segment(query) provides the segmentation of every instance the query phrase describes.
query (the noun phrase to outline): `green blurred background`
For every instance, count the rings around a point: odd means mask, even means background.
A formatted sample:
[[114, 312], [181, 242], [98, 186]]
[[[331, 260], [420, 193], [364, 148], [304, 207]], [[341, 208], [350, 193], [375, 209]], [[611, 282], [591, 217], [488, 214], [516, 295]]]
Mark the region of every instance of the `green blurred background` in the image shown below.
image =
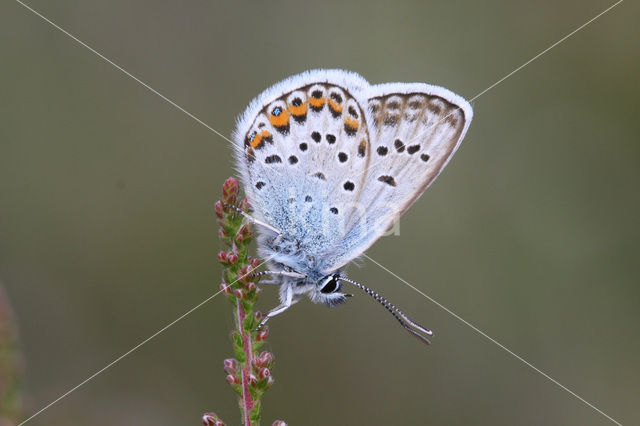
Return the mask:
[[[473, 102], [476, 115], [463, 146], [439, 180], [401, 220], [401, 237], [382, 238], [368, 254], [625, 425], [640, 423], [640, 303], [639, 270], [640, 218], [639, 7], [629, 0]], [[26, 368], [27, 413], [33, 413], [219, 289], [219, 269], [215, 257], [219, 247], [213, 207], [223, 180], [233, 172], [230, 148], [223, 140], [17, 3], [4, 0], [0, 15], [0, 274], [16, 313]], [[112, 1], [30, 0], [31, 6], [227, 136], [237, 116], [254, 95], [278, 80], [309, 68], [338, 67], [356, 71], [372, 82], [419, 81], [440, 84], [469, 99], [613, 3], [605, 1], [316, 2]], [[292, 425], [612, 424], [607, 419], [375, 265], [368, 262], [351, 268], [350, 275], [378, 290], [413, 317], [436, 331], [432, 346], [426, 347], [407, 335], [381, 307], [362, 295], [336, 310], [304, 302], [272, 321], [269, 348], [276, 354], [275, 385], [264, 397], [264, 425], [280, 417]], [[32, 425], [196, 425], [205, 411], [216, 411], [230, 424], [240, 423], [234, 396], [223, 378], [222, 360], [232, 354], [228, 335], [233, 320], [227, 302], [219, 296], [33, 420]], [[276, 303], [276, 289], [266, 288], [261, 304], [264, 311]]]

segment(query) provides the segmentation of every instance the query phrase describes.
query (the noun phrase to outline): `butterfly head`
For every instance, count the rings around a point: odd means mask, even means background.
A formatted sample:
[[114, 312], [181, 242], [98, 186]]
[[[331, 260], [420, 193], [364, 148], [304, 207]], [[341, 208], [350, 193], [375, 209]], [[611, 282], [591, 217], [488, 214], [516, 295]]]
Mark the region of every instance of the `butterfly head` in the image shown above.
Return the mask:
[[316, 284], [313, 292], [312, 299], [320, 301], [328, 306], [334, 306], [342, 304], [346, 302], [347, 297], [353, 296], [350, 294], [342, 293], [342, 284], [339, 273], [328, 275], [320, 279]]

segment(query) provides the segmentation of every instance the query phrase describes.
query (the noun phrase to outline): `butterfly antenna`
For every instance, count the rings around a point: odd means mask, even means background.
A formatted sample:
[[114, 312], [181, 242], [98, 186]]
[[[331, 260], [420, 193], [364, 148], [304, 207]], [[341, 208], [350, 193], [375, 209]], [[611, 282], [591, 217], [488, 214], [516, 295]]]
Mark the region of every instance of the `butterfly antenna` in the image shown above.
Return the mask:
[[338, 279], [356, 286], [368, 294], [379, 303], [387, 309], [402, 326], [406, 330], [416, 337], [425, 344], [430, 344], [430, 341], [420, 333], [426, 334], [428, 336], [433, 336], [433, 332], [410, 319], [399, 309], [375, 291], [357, 282], [339, 275]]

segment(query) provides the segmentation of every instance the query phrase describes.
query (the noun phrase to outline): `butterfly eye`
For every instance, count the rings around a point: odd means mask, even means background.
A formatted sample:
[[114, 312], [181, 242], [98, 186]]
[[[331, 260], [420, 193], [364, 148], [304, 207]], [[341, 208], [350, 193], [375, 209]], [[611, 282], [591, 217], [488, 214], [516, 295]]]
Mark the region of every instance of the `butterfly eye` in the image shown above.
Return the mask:
[[330, 277], [325, 277], [321, 283], [321, 285], [320, 292], [324, 294], [334, 293], [335, 292], [339, 290], [340, 290], [341, 286], [338, 281], [334, 276], [328, 276]]

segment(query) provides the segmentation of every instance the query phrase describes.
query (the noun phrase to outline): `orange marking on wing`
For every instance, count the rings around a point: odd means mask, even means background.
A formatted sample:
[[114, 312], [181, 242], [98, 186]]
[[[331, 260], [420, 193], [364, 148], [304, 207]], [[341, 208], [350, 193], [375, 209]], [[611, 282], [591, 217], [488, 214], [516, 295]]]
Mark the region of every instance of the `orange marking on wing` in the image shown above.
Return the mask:
[[364, 157], [366, 153], [367, 142], [363, 139], [359, 144], [357, 152], [359, 157]]
[[250, 144], [252, 148], [256, 148], [260, 143], [262, 141], [263, 135], [259, 134], [256, 134], [252, 140], [251, 139]]
[[333, 99], [329, 99], [329, 104], [332, 109], [337, 112], [342, 112], [342, 108], [343, 108], [341, 104], [336, 103]]
[[349, 128], [357, 131], [359, 127], [359, 125], [358, 121], [350, 117], [347, 117], [345, 120], [345, 126], [349, 127]]
[[289, 105], [289, 110], [293, 116], [302, 116], [306, 114], [307, 112], [307, 106], [306, 102], [299, 105], [297, 106], [293, 105]]
[[269, 120], [272, 125], [276, 127], [282, 127], [287, 125], [289, 120], [289, 112], [285, 110], [284, 110], [277, 116], [273, 115], [269, 115]]
[[320, 98], [316, 98], [313, 97], [309, 98], [309, 103], [312, 107], [319, 108], [323, 106], [326, 100], [324, 97]]
[[271, 133], [270, 132], [266, 130], [262, 130], [261, 134], [262, 138], [267, 138], [271, 136]]

